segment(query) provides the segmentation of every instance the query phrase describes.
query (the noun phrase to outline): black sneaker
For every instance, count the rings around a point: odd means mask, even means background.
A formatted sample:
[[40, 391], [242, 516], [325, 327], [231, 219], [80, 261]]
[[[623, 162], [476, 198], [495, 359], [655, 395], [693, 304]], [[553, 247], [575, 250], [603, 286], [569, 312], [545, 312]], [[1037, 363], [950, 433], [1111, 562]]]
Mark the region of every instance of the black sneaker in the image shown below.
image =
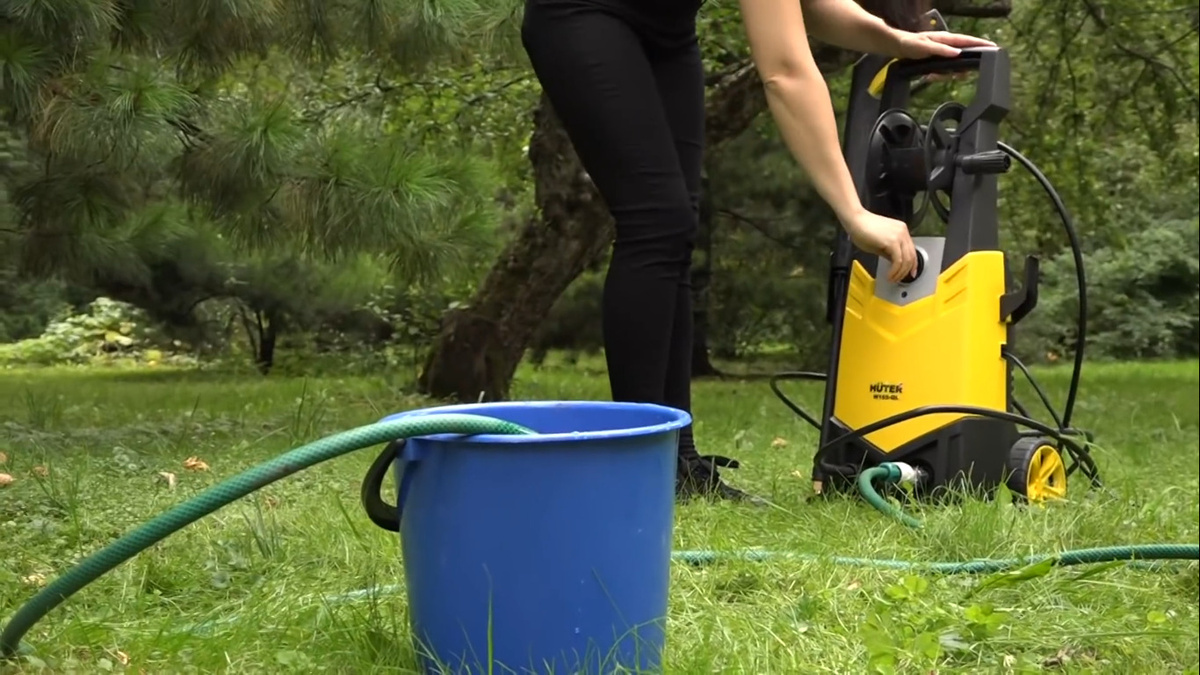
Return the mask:
[[706, 455], [690, 460], [680, 459], [676, 482], [676, 499], [687, 500], [699, 497], [752, 503], [756, 505], [766, 505], [765, 500], [728, 485], [722, 480], [716, 467], [736, 469], [741, 465], [737, 460], [717, 455]]

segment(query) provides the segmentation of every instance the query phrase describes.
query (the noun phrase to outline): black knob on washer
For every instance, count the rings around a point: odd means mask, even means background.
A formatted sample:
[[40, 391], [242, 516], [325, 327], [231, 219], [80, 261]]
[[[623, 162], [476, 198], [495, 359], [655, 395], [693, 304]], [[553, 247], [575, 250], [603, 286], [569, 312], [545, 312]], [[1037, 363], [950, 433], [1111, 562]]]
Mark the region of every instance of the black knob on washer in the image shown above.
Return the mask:
[[924, 250], [918, 247], [916, 250], [916, 265], [912, 272], [900, 281], [900, 284], [910, 284], [914, 282], [924, 273], [926, 265], [926, 254]]

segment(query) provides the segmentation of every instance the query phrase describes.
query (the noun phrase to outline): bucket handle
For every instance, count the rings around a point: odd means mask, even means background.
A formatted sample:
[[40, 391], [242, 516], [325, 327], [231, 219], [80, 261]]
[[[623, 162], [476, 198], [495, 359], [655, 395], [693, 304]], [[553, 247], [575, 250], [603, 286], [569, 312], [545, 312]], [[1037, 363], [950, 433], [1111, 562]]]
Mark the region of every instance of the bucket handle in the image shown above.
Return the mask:
[[376, 526], [391, 532], [399, 532], [403, 508], [416, 466], [415, 458], [409, 458], [405, 461], [398, 488], [397, 505], [391, 505], [384, 501], [381, 492], [384, 479], [397, 458], [405, 457], [405, 439], [398, 439], [388, 444], [369, 467], [361, 487], [361, 503], [368, 517]]

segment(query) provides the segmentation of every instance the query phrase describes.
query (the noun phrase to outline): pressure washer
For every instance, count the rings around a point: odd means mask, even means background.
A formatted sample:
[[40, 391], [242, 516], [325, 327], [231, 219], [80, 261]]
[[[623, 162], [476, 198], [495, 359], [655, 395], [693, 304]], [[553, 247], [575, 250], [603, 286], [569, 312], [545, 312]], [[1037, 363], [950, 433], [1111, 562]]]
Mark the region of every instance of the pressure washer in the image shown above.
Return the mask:
[[[1024, 156], [997, 140], [999, 124], [1009, 107], [1009, 60], [1003, 49], [974, 49], [957, 58], [904, 61], [867, 55], [854, 68], [844, 151], [864, 203], [874, 211], [916, 224], [931, 207], [947, 226], [943, 237], [915, 237], [921, 263], [912, 277], [896, 285], [886, 281], [886, 262], [857, 250], [841, 235], [831, 257], [828, 309], [833, 336], [829, 373], [780, 373], [770, 387], [786, 405], [820, 431], [820, 446], [814, 457], [813, 484], [825, 495], [855, 486], [868, 502], [914, 527], [921, 523], [888, 505], [875, 487], [907, 479], [918, 494], [933, 494], [957, 485], [992, 490], [1005, 481], [1016, 493], [1034, 502], [1065, 496], [1066, 477], [1078, 469], [1096, 486], [1100, 477], [1089, 452], [1092, 435], [1070, 427], [1083, 356], [1087, 290], [1079, 242], [1067, 210], [1047, 178]], [[363, 483], [362, 498], [368, 519], [384, 529], [398, 532], [405, 521], [401, 505], [413, 475], [407, 465], [419, 458], [405, 440], [455, 437], [499, 448], [520, 448], [521, 440], [502, 436], [535, 436], [529, 441], [572, 440], [577, 434], [539, 432], [514, 420], [448, 408], [411, 412], [321, 438], [229, 478], [144, 523], [82, 560], [24, 602], [0, 632], [0, 660], [29, 650], [21, 639], [42, 617], [96, 579], [184, 527], [272, 483], [320, 463], [362, 449], [385, 446]], [[1033, 174], [1053, 201], [1067, 231], [1076, 266], [1080, 302], [1074, 365], [1066, 405], [1060, 416], [1012, 350], [1015, 325], [1037, 305], [1038, 258], [1026, 257], [1023, 285], [1014, 287], [998, 244], [997, 175], [1007, 172], [1013, 159]], [[788, 551], [672, 551], [669, 559], [697, 566], [723, 560], [820, 560], [840, 564], [952, 574], [990, 573], [1048, 561], [1061, 566], [1113, 561], [1200, 560], [1200, 545], [1190, 543], [1100, 547], [1018, 558], [936, 562], [838, 557]], [[903, 109], [913, 92], [913, 82], [928, 74], [976, 71], [980, 80], [971, 104], [943, 103], [924, 125]], [[825, 380], [824, 408], [819, 420], [784, 396], [777, 383], [786, 379]], [[1027, 376], [1055, 422], [1053, 426], [1033, 420], [1013, 395], [1013, 368]], [[661, 497], [671, 503], [674, 444], [663, 450]], [[385, 504], [379, 492], [389, 465], [398, 473], [398, 505]], [[446, 490], [427, 499], [462, 498], [461, 487], [435, 477], [430, 483]], [[391, 585], [325, 597], [331, 603], [386, 592]], [[641, 431], [628, 429], [601, 431], [596, 438], [613, 439]], [[666, 575], [656, 561], [635, 576]], [[557, 639], [569, 647], [576, 636], [559, 630]], [[936, 12], [929, 14], [931, 28], [945, 26]], [[512, 410], [482, 403], [478, 412]], [[555, 428], [577, 423], [566, 418], [554, 421]], [[511, 547], [481, 547], [511, 555]], [[491, 598], [480, 595], [478, 605], [486, 608]], [[201, 635], [204, 625], [182, 629]], [[552, 505], [540, 512], [558, 514]]]
[[[856, 485], [863, 472], [912, 485], [909, 494], [935, 498], [970, 492], [992, 496], [1003, 483], [1017, 499], [1039, 502], [1065, 498], [1068, 478], [1078, 470], [1095, 487], [1102, 483], [1090, 452], [1093, 434], [1071, 427], [1084, 355], [1087, 310], [1086, 281], [1079, 238], [1067, 208], [1049, 180], [1028, 158], [998, 139], [1000, 126], [1011, 106], [1010, 57], [1002, 48], [964, 49], [958, 57], [909, 61], [867, 54], [853, 67], [843, 151], [862, 202], [872, 212], [906, 222], [914, 231], [932, 210], [944, 226], [941, 236], [912, 236], [918, 255], [916, 270], [897, 284], [888, 280], [889, 261], [856, 249], [842, 231], [831, 255], [826, 312], [832, 336], [828, 373], [790, 372], [776, 374], [769, 384], [779, 400], [820, 432], [811, 475], [818, 494], [836, 494]], [[998, 179], [1015, 161], [1034, 176], [1051, 200], [1063, 224], [1075, 264], [1078, 294], [1073, 371], [1061, 415], [1014, 351], [1016, 327], [1038, 304], [1039, 258], [1027, 255], [1018, 286], [1001, 249], [998, 212]], [[931, 75], [975, 74], [975, 92], [969, 103], [943, 102], [924, 123], [907, 110], [916, 89], [927, 84]], [[783, 379], [824, 381], [823, 407], [819, 419], [792, 401], [778, 386]], [[1014, 369], [1023, 373], [1049, 412], [1053, 425], [1037, 421], [1014, 395]], [[945, 30], [945, 20], [935, 11], [926, 15], [928, 29]]]

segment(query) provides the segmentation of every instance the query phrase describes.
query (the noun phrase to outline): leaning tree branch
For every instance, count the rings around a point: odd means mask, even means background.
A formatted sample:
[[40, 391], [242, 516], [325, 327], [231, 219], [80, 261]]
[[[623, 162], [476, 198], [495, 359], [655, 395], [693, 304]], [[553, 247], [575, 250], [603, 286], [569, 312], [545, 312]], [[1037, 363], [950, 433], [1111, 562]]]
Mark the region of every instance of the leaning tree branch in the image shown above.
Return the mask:
[[[1194, 105], [1200, 106], [1200, 98], [1192, 87], [1193, 83], [1176, 68], [1159, 58], [1157, 54], [1150, 54], [1116, 41], [1115, 48], [1126, 55], [1142, 62], [1147, 69], [1151, 71], [1166, 74], [1173, 79]], [[1195, 31], [1189, 28], [1182, 36], [1170, 41], [1160, 52], [1169, 51], [1170, 47], [1194, 35]]]
[[740, 213], [731, 209], [724, 208], [715, 210], [717, 214], [727, 217], [735, 222], [749, 227], [760, 234], [764, 238], [773, 243], [788, 249], [799, 251], [807, 251], [810, 247], [802, 246], [775, 233], [764, 223], [760, 220]]

